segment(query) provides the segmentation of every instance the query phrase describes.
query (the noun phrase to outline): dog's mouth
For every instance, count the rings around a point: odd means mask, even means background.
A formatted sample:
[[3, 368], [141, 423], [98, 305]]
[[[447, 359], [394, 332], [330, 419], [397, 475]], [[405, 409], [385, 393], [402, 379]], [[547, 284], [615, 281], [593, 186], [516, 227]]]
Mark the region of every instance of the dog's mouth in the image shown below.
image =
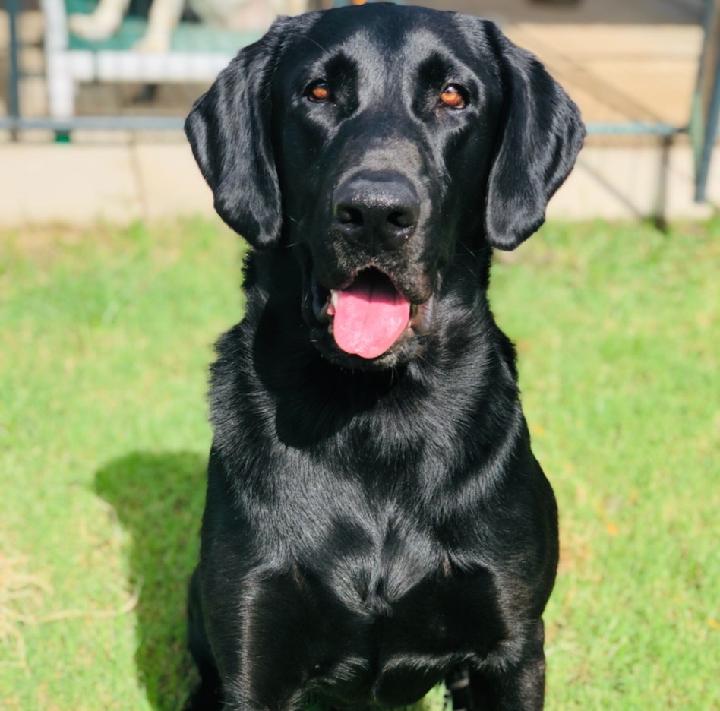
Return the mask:
[[419, 325], [425, 305], [413, 304], [395, 285], [390, 277], [378, 269], [370, 267], [359, 271], [349, 283], [341, 288], [327, 289], [312, 279], [312, 304], [315, 317], [322, 324], [327, 325], [337, 347], [345, 353], [369, 360], [378, 358], [387, 352], [406, 335]]

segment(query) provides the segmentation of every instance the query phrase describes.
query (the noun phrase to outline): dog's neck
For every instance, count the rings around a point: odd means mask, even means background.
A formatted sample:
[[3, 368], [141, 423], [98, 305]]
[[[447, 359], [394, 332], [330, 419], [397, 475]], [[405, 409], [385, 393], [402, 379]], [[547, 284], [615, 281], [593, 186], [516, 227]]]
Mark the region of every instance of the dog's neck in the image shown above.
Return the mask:
[[[441, 405], [447, 413], [456, 410], [458, 421], [477, 415], [465, 412], [466, 403], [483, 402], [486, 390], [496, 397], [500, 389], [487, 387], [488, 382], [502, 380], [507, 386], [503, 396], [508, 402], [516, 400], [513, 347], [495, 326], [484, 289], [477, 286], [478, 279], [486, 281], [488, 265], [482, 256], [474, 261], [465, 256], [445, 272], [434, 315], [433, 331], [422, 354], [408, 363], [378, 371], [347, 370], [327, 361], [311, 342], [301, 312], [302, 286], [300, 268], [289, 253], [250, 254], [245, 267], [246, 319], [219, 341], [211, 395], [213, 417], [217, 426], [218, 413], [235, 409], [230, 399], [247, 392], [258, 393], [258, 417], [272, 416], [278, 436], [291, 446], [308, 447], [366, 416], [410, 417], [421, 431], [425, 421], [432, 427], [432, 413]], [[242, 369], [244, 383], [236, 382], [238, 358], [249, 366]], [[490, 410], [494, 403], [485, 403]]]

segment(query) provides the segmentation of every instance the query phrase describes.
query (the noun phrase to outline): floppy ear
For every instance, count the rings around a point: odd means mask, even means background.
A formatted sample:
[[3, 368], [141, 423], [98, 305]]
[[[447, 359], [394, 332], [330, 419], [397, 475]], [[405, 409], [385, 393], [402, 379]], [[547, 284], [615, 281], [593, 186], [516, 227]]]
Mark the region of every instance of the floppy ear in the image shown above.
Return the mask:
[[585, 130], [578, 108], [561, 87], [550, 75], [536, 57], [511, 43], [494, 23], [486, 22], [487, 34], [499, 60], [505, 106], [499, 129], [497, 152], [491, 167], [487, 187], [485, 224], [487, 239], [492, 246], [504, 250], [512, 250], [533, 234], [544, 222], [547, 203], [571, 171], [583, 142]]
[[285, 17], [277, 20], [260, 40], [244, 48], [220, 74], [209, 90], [196, 101], [185, 122], [185, 131], [203, 176], [213, 192], [215, 210], [231, 228], [242, 235], [255, 247], [271, 246], [279, 241], [281, 228], [281, 200], [270, 135], [271, 94], [270, 88], [273, 69], [289, 19]]

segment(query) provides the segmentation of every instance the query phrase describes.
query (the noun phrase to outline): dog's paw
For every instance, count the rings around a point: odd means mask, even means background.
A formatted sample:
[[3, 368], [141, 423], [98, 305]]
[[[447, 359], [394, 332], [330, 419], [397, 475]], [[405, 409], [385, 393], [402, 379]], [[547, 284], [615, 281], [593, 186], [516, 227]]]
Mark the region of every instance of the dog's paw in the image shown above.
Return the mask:
[[118, 27], [120, 23], [114, 18], [107, 15], [95, 14], [71, 14], [68, 21], [70, 31], [77, 36], [92, 41], [101, 41], [106, 39], [112, 35]]
[[170, 50], [171, 38], [171, 34], [147, 33], [134, 46], [132, 50], [143, 53], [165, 53]]

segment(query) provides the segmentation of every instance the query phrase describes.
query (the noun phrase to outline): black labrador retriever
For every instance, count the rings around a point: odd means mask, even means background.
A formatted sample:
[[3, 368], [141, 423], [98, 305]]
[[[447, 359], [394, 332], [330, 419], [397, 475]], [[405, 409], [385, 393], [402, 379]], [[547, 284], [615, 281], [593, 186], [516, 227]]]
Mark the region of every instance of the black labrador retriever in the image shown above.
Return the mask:
[[544, 698], [543, 611], [553, 586], [558, 555], [556, 503], [550, 486], [533, 454], [518, 394], [514, 348], [492, 319], [487, 293], [492, 248], [514, 249], [542, 224], [548, 199], [569, 174], [585, 134], [577, 107], [534, 57], [510, 43], [493, 23], [474, 17], [410, 7], [376, 4], [279, 18], [261, 40], [242, 50], [195, 105], [186, 122], [187, 135], [220, 217], [253, 246], [245, 265], [246, 318], [219, 340], [211, 387], [212, 443], [200, 563], [190, 587], [189, 640], [202, 682], [189, 703], [193, 709], [297, 710], [310, 693], [335, 708], [409, 705], [442, 680], [449, 684], [456, 709], [540, 709]]

